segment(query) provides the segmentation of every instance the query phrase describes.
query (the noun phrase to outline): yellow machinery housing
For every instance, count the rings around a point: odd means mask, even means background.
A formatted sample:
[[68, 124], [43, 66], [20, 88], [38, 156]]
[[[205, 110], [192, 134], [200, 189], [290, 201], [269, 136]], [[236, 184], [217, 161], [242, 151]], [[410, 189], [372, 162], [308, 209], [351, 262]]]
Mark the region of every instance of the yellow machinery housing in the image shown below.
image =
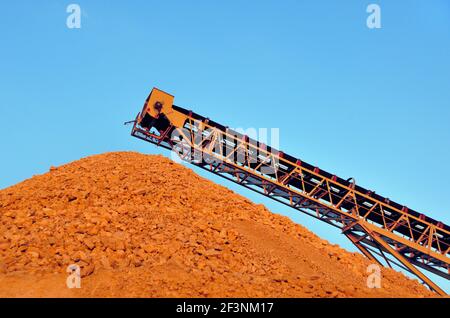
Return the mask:
[[137, 124], [145, 129], [150, 129], [154, 127], [162, 134], [171, 124], [176, 127], [182, 127], [187, 117], [183, 114], [173, 109], [174, 96], [171, 95], [157, 88], [153, 88], [145, 103], [143, 108], [137, 119]]

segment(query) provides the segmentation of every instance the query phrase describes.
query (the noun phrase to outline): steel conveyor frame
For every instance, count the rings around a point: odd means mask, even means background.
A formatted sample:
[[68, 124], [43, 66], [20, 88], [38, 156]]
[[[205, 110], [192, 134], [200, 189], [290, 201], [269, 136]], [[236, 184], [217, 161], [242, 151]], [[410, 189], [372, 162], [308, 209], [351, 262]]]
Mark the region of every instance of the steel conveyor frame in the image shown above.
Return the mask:
[[364, 255], [378, 263], [395, 264], [415, 275], [432, 290], [441, 295], [447, 294], [422, 272], [417, 267], [450, 280], [450, 230], [448, 226], [429, 217], [407, 208], [379, 195], [358, 186], [350, 180], [345, 180], [260, 143], [199, 115], [180, 107], [173, 105], [173, 110], [186, 118], [183, 127], [170, 126], [163, 132], [152, 132], [139, 126], [138, 120], [134, 121], [131, 134], [135, 137], [176, 152], [180, 158], [206, 170], [329, 224], [339, 228]]

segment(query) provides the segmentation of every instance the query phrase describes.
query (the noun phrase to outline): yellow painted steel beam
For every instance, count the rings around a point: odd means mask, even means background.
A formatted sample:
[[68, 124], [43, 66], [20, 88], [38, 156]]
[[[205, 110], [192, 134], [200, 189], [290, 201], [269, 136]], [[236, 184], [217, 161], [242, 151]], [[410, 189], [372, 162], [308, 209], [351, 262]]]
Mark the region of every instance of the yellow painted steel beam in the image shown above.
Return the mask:
[[379, 260], [367, 249], [361, 244], [358, 241], [351, 233], [344, 233], [345, 236], [370, 260], [375, 262], [381, 266], [383, 266]]
[[444, 291], [430, 279], [412, 264], [402, 255], [392, 247], [377, 234], [373, 232], [369, 229], [365, 227], [365, 224], [360, 224], [375, 242], [381, 246], [396, 259], [409, 270], [415, 275], [429, 286], [433, 290], [442, 296], [447, 296], [446, 292]]

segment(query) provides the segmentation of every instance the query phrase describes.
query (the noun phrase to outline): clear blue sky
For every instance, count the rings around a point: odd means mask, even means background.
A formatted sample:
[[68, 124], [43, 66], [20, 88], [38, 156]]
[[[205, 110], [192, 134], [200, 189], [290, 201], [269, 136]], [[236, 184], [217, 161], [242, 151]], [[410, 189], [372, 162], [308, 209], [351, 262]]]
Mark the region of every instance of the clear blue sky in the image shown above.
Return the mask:
[[[5, 188], [33, 175], [46, 172], [51, 165], [58, 165], [93, 154], [109, 151], [130, 150], [148, 153], [161, 153], [159, 149], [129, 136], [129, 128], [121, 124], [134, 118], [152, 87], [156, 86], [175, 95], [177, 104], [233, 127], [280, 128], [280, 141], [282, 150], [342, 177], [355, 177], [358, 184], [449, 224], [450, 198], [448, 193], [450, 176], [450, 2], [444, 0], [422, 1], [262, 1], [76, 1], [82, 8], [81, 29], [68, 29], [66, 8], [70, 1], [44, 0], [2, 2], [0, 24], [0, 113], [1, 125], [0, 188]], [[223, 183], [238, 192], [266, 205], [275, 212], [288, 215], [320, 236], [351, 250], [355, 250], [336, 230], [231, 184]], [[382, 29], [368, 29], [366, 7], [370, 2], [381, 5]], [[200, 171], [203, 176], [224, 183], [215, 177]]]

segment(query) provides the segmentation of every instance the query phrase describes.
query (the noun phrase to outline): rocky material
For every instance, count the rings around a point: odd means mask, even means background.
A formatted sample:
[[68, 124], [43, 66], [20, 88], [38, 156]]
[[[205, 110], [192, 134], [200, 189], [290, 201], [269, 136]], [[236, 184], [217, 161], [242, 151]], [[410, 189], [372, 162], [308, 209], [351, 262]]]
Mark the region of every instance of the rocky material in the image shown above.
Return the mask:
[[[168, 297], [188, 296], [199, 297], [421, 297], [434, 295], [416, 281], [390, 269], [382, 269], [382, 288], [372, 289], [367, 287], [367, 268], [371, 263], [360, 254], [348, 252], [319, 238], [306, 229], [284, 217], [273, 213], [224, 187], [200, 177], [191, 170], [162, 156], [152, 156], [129, 152], [121, 152], [91, 156], [63, 166], [50, 168], [49, 172], [0, 191], [0, 296], [50, 296], [105, 297], [111, 296]], [[77, 264], [82, 268], [83, 288], [68, 295], [65, 285], [65, 270], [69, 264]], [[23, 284], [35, 277], [31, 288], [24, 295]]]

